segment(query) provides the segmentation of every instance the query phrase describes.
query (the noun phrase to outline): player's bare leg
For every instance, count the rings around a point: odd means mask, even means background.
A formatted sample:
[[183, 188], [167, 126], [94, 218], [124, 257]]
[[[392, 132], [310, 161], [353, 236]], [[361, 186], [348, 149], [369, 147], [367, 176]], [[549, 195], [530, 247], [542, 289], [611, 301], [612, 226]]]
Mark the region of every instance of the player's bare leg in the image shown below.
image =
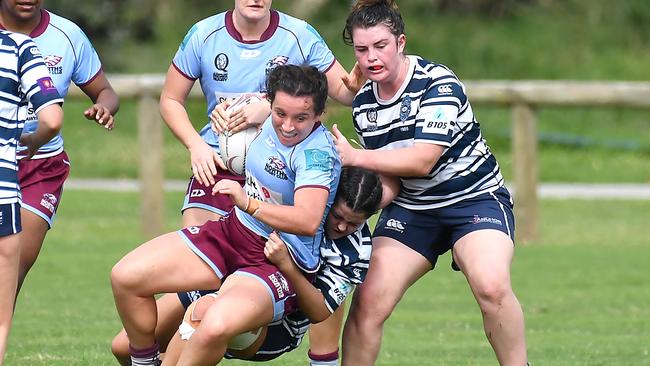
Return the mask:
[[153, 359], [157, 358], [158, 348], [155, 339], [155, 330], [157, 322], [157, 309], [154, 294], [188, 290], [218, 288], [222, 283], [215, 273], [204, 261], [188, 248], [180, 235], [174, 232], [160, 236], [136, 248], [119, 261], [113, 268], [111, 275], [111, 283], [117, 310], [129, 338], [132, 358]]
[[[165, 352], [167, 345], [174, 334], [178, 329], [183, 317], [185, 310], [176, 293], [172, 293], [164, 295], [156, 300], [158, 319], [155, 331], [155, 338], [159, 344], [161, 352]], [[130, 366], [129, 341], [128, 336], [123, 328], [114, 338], [111, 345], [111, 349], [113, 354], [120, 364], [124, 366]]]
[[326, 320], [317, 324], [312, 324], [309, 329], [309, 343], [310, 347], [308, 353], [310, 361], [310, 365], [326, 366], [333, 365], [338, 365], [339, 351], [339, 342], [343, 320], [345, 315], [345, 302], [343, 302], [335, 312]]
[[510, 267], [514, 251], [514, 246], [510, 238], [502, 232], [495, 230], [481, 230], [467, 234], [455, 243], [453, 250], [454, 259], [465, 275], [482, 312], [485, 332], [501, 366], [517, 366], [526, 365], [527, 359], [524, 319], [522, 309], [511, 287]]
[[211, 211], [199, 208], [193, 208], [188, 208], [183, 211], [182, 220], [182, 224], [184, 228], [190, 226], [198, 226], [202, 225], [208, 221], [216, 221], [220, 219], [221, 215]]
[[233, 337], [250, 330], [259, 328], [271, 322], [273, 318], [273, 303], [267, 288], [256, 278], [234, 274], [230, 276], [224, 281], [224, 285], [220, 290], [215, 302], [210, 307], [192, 336], [184, 346], [177, 365], [213, 365], [219, 362], [225, 353], [228, 343]]
[[[375, 237], [373, 241], [373, 250], [366, 279], [355, 291], [347, 320], [343, 332], [342, 365], [355, 366], [374, 365], [380, 349], [384, 322], [389, 316], [408, 288], [431, 269], [431, 264], [423, 256], [399, 242], [393, 239], [385, 237]], [[395, 258], [400, 258], [399, 263], [395, 263]]]
[[19, 293], [27, 274], [36, 261], [39, 254], [49, 227], [48, 223], [41, 217], [28, 210], [21, 208], [21, 222], [22, 230], [20, 240], [20, 245], [21, 249], [20, 254], [19, 275], [18, 279], [17, 294]]
[[20, 252], [20, 234], [14, 234], [0, 237], [0, 331], [0, 365], [2, 365], [6, 349], [10, 329], [12, 322], [13, 312], [17, 285], [18, 271]]

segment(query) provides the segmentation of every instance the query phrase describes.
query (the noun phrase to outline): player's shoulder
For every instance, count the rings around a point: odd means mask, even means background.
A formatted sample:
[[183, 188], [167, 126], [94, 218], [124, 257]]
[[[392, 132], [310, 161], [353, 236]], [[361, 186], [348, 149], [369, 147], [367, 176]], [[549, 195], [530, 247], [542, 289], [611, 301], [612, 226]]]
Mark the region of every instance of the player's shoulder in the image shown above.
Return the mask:
[[323, 40], [317, 30], [310, 24], [304, 20], [294, 17], [278, 11], [276, 10], [272, 10], [278, 14], [278, 24], [280, 28], [285, 30], [296, 34], [302, 39], [311, 38], [317, 40]]
[[415, 63], [414, 77], [418, 75], [418, 74], [430, 79], [436, 81], [442, 78], [448, 78], [457, 79], [457, 78], [453, 71], [447, 66], [443, 64], [428, 60], [420, 56], [414, 55], [408, 55], [410, 60]]
[[22, 45], [23, 43], [31, 41], [31, 38], [26, 35], [19, 33], [9, 31], [5, 30], [0, 30], [0, 36], [3, 40], [2, 45], [5, 46], [10, 46], [18, 47]]
[[52, 12], [48, 10], [46, 10], [49, 16], [49, 25], [54, 27], [69, 35], [80, 35], [84, 34], [83, 30], [77, 24], [70, 20]]
[[194, 24], [192, 28], [196, 29], [200, 34], [206, 34], [225, 27], [225, 18], [226, 12], [221, 12], [223, 13], [218, 13], [198, 21]]

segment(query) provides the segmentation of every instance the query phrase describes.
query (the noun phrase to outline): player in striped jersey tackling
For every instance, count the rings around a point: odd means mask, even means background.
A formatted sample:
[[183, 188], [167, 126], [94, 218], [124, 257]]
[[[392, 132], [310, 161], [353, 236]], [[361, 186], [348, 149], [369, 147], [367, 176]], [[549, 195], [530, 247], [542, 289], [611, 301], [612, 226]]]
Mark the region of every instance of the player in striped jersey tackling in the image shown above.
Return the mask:
[[[365, 169], [348, 167], [342, 170], [339, 186], [334, 204], [328, 215], [325, 225], [326, 237], [321, 246], [320, 252], [322, 264], [313, 283], [308, 280], [292, 260], [285, 244], [277, 235], [271, 235], [264, 251], [270, 261], [277, 265], [287, 279], [294, 285], [301, 311], [290, 314], [279, 321], [257, 330], [243, 334], [230, 342], [231, 348], [225, 357], [259, 361], [265, 361], [273, 359], [298, 347], [311, 322], [317, 323], [325, 320], [333, 314], [357, 285], [363, 281], [367, 272], [371, 249], [370, 229], [366, 220], [380, 208], [381, 203], [389, 201], [392, 197], [390, 193], [384, 198], [380, 176]], [[201, 319], [211, 306], [218, 305], [219, 295], [202, 297], [190, 305], [178, 333], [173, 337], [163, 361], [163, 365], [175, 365], [186, 342], [193, 334], [195, 328], [201, 324]], [[191, 300], [183, 293], [178, 294], [186, 308]]]
[[360, 0], [354, 5], [346, 21], [343, 39], [352, 47], [361, 71], [368, 80], [355, 97], [353, 104], [353, 123], [364, 149], [353, 148], [337, 129], [333, 129], [343, 166], [357, 166], [401, 178], [402, 188], [395, 200], [383, 211], [373, 234], [373, 252], [367, 279], [356, 291], [343, 335], [343, 365], [373, 365], [378, 357], [384, 323], [408, 288], [436, 265], [437, 257], [451, 249], [454, 268], [462, 271], [481, 310], [486, 335], [501, 365], [524, 366], [527, 362], [524, 321], [522, 309], [511, 287], [510, 267], [514, 251], [514, 230], [513, 205], [496, 160], [483, 138], [463, 85], [449, 68], [414, 55], [405, 55], [406, 39], [403, 20], [393, 0]]
[[[0, 366], [3, 362], [9, 331], [11, 324], [18, 278], [20, 251], [21, 214], [20, 210], [21, 196], [18, 180], [18, 165], [16, 157], [16, 151], [19, 141], [25, 148], [26, 159], [31, 158], [39, 148], [57, 134], [62, 124], [63, 112], [59, 104], [63, 102], [48, 72], [40, 51], [32, 40], [27, 36], [7, 31], [0, 30], [0, 138], [1, 142], [0, 147]], [[30, 132], [22, 133], [27, 113], [28, 102], [33, 107], [37, 120], [35, 128]]]

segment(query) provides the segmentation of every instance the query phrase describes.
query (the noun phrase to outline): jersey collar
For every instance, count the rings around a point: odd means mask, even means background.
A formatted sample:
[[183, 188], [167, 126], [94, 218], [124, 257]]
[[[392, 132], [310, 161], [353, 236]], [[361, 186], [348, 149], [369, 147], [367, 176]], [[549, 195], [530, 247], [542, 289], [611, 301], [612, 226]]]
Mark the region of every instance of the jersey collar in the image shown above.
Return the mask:
[[269, 25], [265, 31], [262, 34], [259, 40], [243, 40], [242, 36], [237, 30], [234, 25], [233, 18], [232, 19], [233, 14], [232, 10], [227, 11], [225, 15], [225, 21], [226, 29], [231, 37], [237, 41], [242, 43], [249, 44], [261, 43], [271, 38], [271, 37], [275, 32], [278, 27], [279, 23], [279, 15], [277, 11], [270, 9], [271, 17]]

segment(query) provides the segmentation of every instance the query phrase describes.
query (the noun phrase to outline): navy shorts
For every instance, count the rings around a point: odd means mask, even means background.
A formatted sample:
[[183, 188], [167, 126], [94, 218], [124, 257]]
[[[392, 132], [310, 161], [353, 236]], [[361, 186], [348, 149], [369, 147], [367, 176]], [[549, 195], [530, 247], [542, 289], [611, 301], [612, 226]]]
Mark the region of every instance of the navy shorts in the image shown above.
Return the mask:
[[487, 229], [494, 229], [505, 233], [514, 241], [514, 222], [513, 205], [509, 192], [503, 187], [496, 191], [484, 194], [444, 207], [428, 210], [417, 211], [407, 209], [392, 203], [383, 210], [377, 223], [372, 237], [382, 236], [394, 239], [406, 245], [422, 255], [435, 267], [438, 257], [450, 250], [457, 241], [467, 234], [475, 231]]
[[11, 204], [4, 204], [0, 205], [0, 236], [6, 236], [18, 233], [22, 230], [21, 226], [20, 203], [13, 203]]

